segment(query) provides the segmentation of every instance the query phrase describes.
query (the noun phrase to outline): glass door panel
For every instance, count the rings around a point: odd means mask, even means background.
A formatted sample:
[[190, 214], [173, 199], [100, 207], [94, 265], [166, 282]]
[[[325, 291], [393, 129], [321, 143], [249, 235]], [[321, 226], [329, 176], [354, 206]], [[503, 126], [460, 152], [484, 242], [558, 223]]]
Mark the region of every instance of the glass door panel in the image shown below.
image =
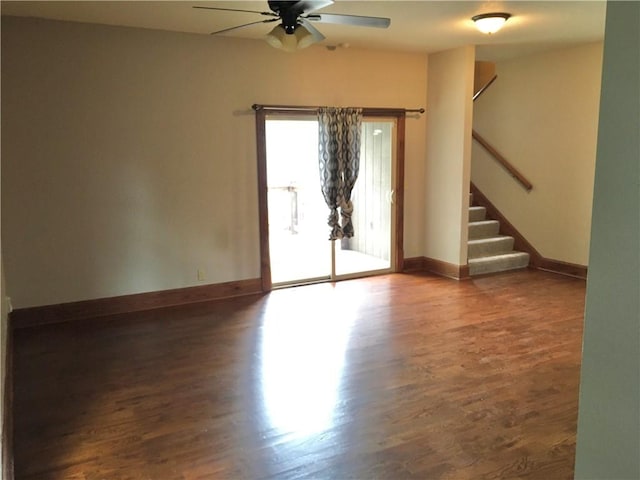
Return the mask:
[[351, 197], [354, 207], [352, 219], [354, 226], [354, 237], [336, 241], [335, 272], [337, 276], [392, 269], [392, 234], [393, 226], [392, 209], [394, 179], [393, 174], [393, 151], [395, 122], [391, 120], [379, 121], [369, 121], [365, 119], [362, 123], [360, 166], [359, 174]]
[[330, 242], [328, 241], [327, 210], [320, 188], [318, 161], [318, 125], [316, 119], [278, 120], [267, 119], [265, 126], [266, 141], [269, 238], [272, 284], [302, 283], [306, 281], [331, 278], [332, 271]]

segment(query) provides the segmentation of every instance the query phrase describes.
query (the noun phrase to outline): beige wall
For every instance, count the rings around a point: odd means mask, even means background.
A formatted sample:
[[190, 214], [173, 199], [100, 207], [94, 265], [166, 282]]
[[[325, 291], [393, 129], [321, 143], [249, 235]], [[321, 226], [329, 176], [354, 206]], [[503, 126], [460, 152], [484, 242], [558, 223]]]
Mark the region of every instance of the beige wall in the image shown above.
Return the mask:
[[590, 224], [596, 144], [602, 53], [602, 43], [596, 43], [519, 58], [498, 63], [496, 71], [498, 78], [475, 102], [473, 127], [533, 183], [534, 188], [529, 194], [513, 180], [477, 143], [473, 142], [472, 180], [544, 257], [584, 265], [588, 264]]
[[427, 155], [425, 170], [425, 204], [424, 208], [425, 228], [425, 256], [456, 265], [465, 265], [467, 260], [469, 176], [470, 177], [472, 104], [475, 51], [474, 46], [469, 46], [429, 55], [428, 76]]
[[496, 66], [495, 62], [483, 61], [476, 61], [474, 71], [474, 85], [473, 90], [474, 96], [491, 81], [494, 77], [496, 73]]
[[[256, 41], [83, 24], [2, 17], [2, 214], [5, 267], [14, 307], [18, 308], [197, 285], [196, 270], [201, 267], [206, 273], [206, 284], [259, 277], [259, 248], [254, 114], [249, 107], [254, 103], [399, 107], [415, 108], [426, 106], [427, 55], [340, 49], [333, 52], [318, 46], [297, 54], [287, 54]], [[423, 236], [422, 212], [425, 145], [425, 117], [406, 119], [405, 257], [421, 255]]]

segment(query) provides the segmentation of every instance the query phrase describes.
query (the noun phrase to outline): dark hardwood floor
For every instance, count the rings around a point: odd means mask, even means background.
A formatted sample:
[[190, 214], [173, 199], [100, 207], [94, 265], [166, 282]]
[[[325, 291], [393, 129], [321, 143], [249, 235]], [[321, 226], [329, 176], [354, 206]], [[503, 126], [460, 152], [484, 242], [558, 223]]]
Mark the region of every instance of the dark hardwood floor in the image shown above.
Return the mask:
[[16, 479], [120, 479], [372, 479], [477, 479], [510, 478], [570, 479], [573, 472], [585, 281], [538, 271], [523, 271], [460, 282], [423, 275], [394, 275], [279, 290], [265, 296], [253, 296], [94, 320], [22, 329], [15, 332], [15, 390], [14, 411]]

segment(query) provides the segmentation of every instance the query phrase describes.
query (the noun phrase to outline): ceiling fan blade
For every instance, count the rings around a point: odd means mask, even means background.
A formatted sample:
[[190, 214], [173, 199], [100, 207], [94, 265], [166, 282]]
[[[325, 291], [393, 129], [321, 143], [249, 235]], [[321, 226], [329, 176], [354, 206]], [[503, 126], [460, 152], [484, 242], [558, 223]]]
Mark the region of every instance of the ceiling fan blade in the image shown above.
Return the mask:
[[200, 9], [211, 10], [224, 11], [241, 12], [258, 14], [266, 16], [271, 16], [276, 17], [278, 16], [275, 12], [258, 11], [238, 9], [223, 8], [217, 7], [195, 6], [191, 8]]
[[301, 14], [308, 14], [326, 7], [333, 4], [335, 2], [332, 0], [300, 0], [295, 3], [293, 3], [291, 7], [294, 11], [301, 12]]
[[390, 18], [349, 15], [339, 14], [331, 14], [318, 13], [305, 17], [309, 20], [315, 22], [350, 25], [381, 28], [388, 28], [390, 24]]
[[273, 19], [262, 20], [236, 26], [217, 31], [209, 33], [212, 35], [214, 35], [242, 28], [257, 24], [274, 22], [279, 20], [279, 18], [271, 18]]
[[314, 43], [317, 43], [323, 41], [326, 37], [314, 26], [308, 21], [305, 18], [301, 17], [299, 21], [309, 32], [312, 36]]

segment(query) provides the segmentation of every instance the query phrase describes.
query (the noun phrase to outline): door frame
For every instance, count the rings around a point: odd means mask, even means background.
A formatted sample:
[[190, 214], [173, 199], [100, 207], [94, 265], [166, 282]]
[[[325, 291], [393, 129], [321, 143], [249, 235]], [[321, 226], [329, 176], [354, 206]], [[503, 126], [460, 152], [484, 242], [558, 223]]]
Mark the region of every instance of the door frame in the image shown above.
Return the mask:
[[[308, 117], [316, 113], [318, 109], [306, 108], [270, 108], [268, 109], [257, 109], [255, 113], [256, 129], [258, 200], [258, 210], [260, 241], [260, 269], [262, 292], [268, 292], [272, 290], [270, 258], [268, 210], [268, 196], [266, 142], [266, 123], [267, 117]], [[404, 206], [404, 181], [405, 125], [406, 111], [399, 109], [387, 109], [383, 108], [369, 109], [364, 108], [362, 117], [369, 118], [394, 118], [396, 123], [395, 161], [395, 183], [393, 187], [395, 194], [395, 200], [392, 205], [395, 222], [394, 236], [395, 260], [392, 264], [392, 272], [401, 272], [403, 268], [404, 255], [403, 248]]]

